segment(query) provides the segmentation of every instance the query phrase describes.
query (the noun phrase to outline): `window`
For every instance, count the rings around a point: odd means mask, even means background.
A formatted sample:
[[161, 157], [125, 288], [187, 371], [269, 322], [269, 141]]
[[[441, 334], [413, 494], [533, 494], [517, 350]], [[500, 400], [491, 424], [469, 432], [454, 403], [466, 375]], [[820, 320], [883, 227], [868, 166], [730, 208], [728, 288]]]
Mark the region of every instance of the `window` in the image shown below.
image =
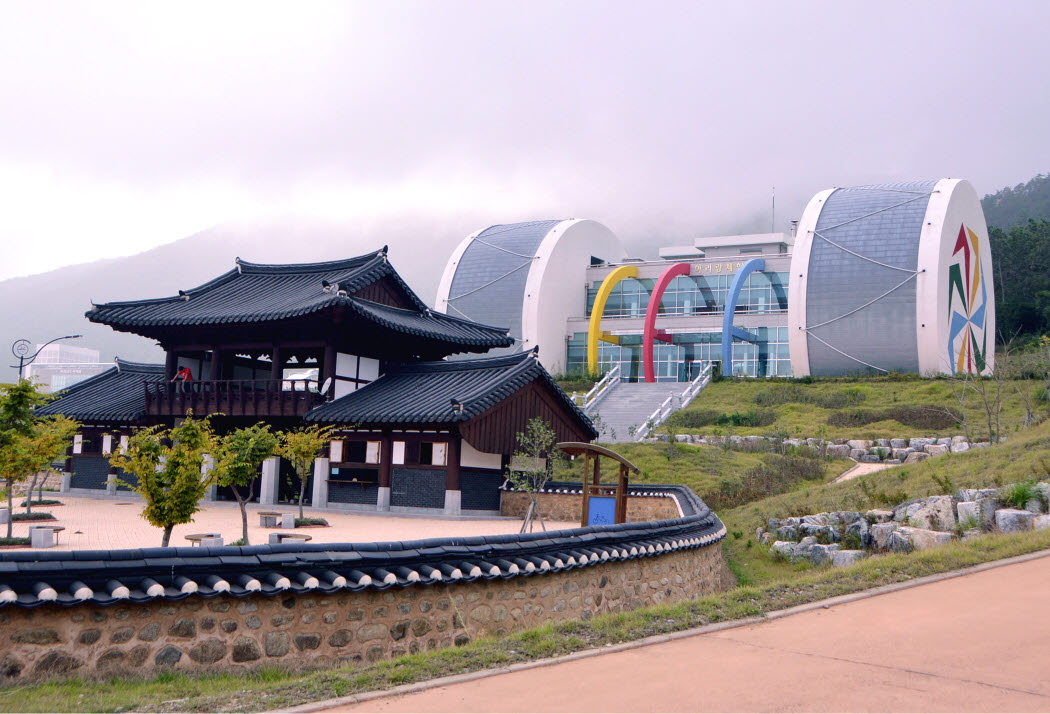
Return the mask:
[[345, 442], [345, 462], [352, 463], [357, 463], [378, 464], [380, 460], [379, 457], [380, 445], [380, 441], [365, 441], [349, 440]]
[[392, 463], [396, 465], [401, 465], [405, 464], [405, 453], [406, 441], [394, 441], [392, 451]]
[[447, 462], [446, 450], [448, 446], [444, 443], [426, 442], [420, 443], [420, 452], [419, 463], [422, 465], [434, 465], [445, 466]]

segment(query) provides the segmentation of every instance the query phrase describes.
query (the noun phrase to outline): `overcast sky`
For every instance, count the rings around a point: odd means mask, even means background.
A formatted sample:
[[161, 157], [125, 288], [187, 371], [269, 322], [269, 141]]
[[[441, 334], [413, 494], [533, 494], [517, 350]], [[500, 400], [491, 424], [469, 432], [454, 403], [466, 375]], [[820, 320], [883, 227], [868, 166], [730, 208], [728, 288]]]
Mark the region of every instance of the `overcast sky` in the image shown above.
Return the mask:
[[469, 215], [472, 229], [497, 222], [553, 217], [594, 217], [625, 238], [652, 237], [654, 248], [713, 231], [768, 224], [771, 187], [777, 186], [778, 231], [816, 191], [830, 186], [948, 176], [969, 178], [982, 195], [1050, 170], [1049, 2], [632, 2], [374, 2], [370, 3], [0, 2], [0, 279], [93, 259], [135, 253], [221, 223], [281, 214], [314, 215], [327, 220], [423, 213], [438, 222]]

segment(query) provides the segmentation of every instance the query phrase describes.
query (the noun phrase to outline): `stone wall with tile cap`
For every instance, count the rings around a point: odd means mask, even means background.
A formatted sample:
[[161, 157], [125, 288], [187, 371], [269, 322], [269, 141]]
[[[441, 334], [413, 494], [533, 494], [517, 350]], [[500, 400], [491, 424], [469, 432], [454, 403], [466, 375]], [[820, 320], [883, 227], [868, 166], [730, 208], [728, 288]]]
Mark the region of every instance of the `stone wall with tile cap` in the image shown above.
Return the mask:
[[88, 603], [65, 607], [47, 603], [34, 608], [0, 608], [0, 681], [10, 682], [55, 675], [148, 674], [165, 670], [231, 671], [276, 665], [298, 668], [374, 661], [403, 654], [458, 645], [487, 634], [503, 634], [561, 620], [580, 619], [667, 602], [689, 600], [723, 590], [734, 585], [717, 540], [709, 544], [620, 560], [610, 559], [556, 572], [536, 572], [526, 577], [428, 585], [309, 594], [191, 597], [177, 601], [127, 602], [106, 607]]
[[[641, 522], [677, 518], [681, 516], [681, 510], [674, 495], [653, 494], [629, 495], [627, 499], [627, 518], [629, 522]], [[546, 491], [535, 494], [540, 513], [543, 518], [555, 521], [579, 522], [582, 514], [582, 494], [577, 484], [576, 490]], [[501, 494], [501, 516], [524, 518], [530, 503], [530, 495], [524, 492], [504, 490]]]

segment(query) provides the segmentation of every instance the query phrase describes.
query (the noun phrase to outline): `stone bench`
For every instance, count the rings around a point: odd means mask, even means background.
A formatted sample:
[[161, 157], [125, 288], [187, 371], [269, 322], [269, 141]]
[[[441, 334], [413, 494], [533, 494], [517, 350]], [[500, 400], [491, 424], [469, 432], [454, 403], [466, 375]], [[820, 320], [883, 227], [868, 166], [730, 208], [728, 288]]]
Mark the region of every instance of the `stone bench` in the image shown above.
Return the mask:
[[58, 535], [61, 531], [65, 530], [65, 526], [49, 525], [31, 525], [29, 529], [30, 541], [31, 548], [49, 548], [54, 546], [58, 541]]
[[260, 526], [266, 528], [295, 528], [295, 514], [266, 511], [260, 511], [258, 514], [260, 518]]
[[192, 546], [223, 546], [223, 539], [220, 533], [201, 533], [199, 534], [192, 534], [185, 536], [186, 540], [190, 541]]
[[293, 533], [274, 533], [269, 535], [269, 544], [281, 544], [285, 542], [294, 541], [307, 542], [313, 538], [309, 535]]

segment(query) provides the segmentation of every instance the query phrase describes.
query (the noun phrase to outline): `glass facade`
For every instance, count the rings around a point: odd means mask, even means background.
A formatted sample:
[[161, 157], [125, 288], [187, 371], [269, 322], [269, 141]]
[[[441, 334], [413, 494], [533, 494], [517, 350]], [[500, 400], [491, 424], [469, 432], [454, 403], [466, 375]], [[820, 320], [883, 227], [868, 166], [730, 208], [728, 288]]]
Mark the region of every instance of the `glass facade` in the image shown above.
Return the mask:
[[[654, 370], [657, 381], [690, 381], [698, 375], [704, 363], [721, 360], [721, 332], [672, 334], [672, 343], [656, 342], [654, 346]], [[751, 329], [758, 340], [754, 343], [733, 340], [734, 375], [755, 377], [776, 376], [790, 377], [792, 373], [788, 350], [787, 327], [762, 327]], [[599, 342], [599, 368], [603, 374], [619, 362], [622, 377], [630, 381], [643, 381], [642, 335], [619, 335], [619, 344]], [[586, 355], [587, 333], [577, 332], [567, 342], [567, 368], [570, 373], [586, 372]]]
[[[702, 274], [677, 277], [670, 282], [662, 297], [659, 311], [660, 315], [718, 314], [724, 310], [725, 301], [734, 273]], [[787, 290], [788, 276], [786, 272], [757, 272], [749, 275], [740, 292], [736, 313], [767, 313], [787, 311]], [[611, 292], [603, 314], [603, 319], [644, 317], [648, 308], [650, 294], [657, 280], [650, 278], [627, 278], [616, 284]], [[590, 316], [601, 281], [597, 281], [587, 291], [587, 316]], [[726, 266], [739, 264], [725, 263]]]
[[[743, 262], [727, 261], [723, 263], [707, 263], [695, 265], [693, 274], [673, 278], [662, 296], [658, 315], [670, 317], [701, 315], [715, 317], [722, 315], [730, 286]], [[670, 343], [657, 341], [654, 346], [654, 370], [657, 381], [689, 381], [698, 375], [705, 362], [721, 361], [721, 330], [672, 334]], [[733, 352], [733, 374], [740, 376], [792, 376], [786, 326], [747, 328], [755, 337], [754, 343], [734, 339]], [[741, 289], [735, 314], [786, 314], [788, 272], [751, 272]], [[656, 278], [626, 278], [613, 286], [602, 316], [603, 330], [615, 332], [617, 319], [645, 318]], [[623, 378], [633, 381], [644, 380], [641, 329], [637, 334], [618, 335], [619, 344], [599, 342], [599, 366], [603, 373], [619, 362]], [[568, 340], [566, 367], [569, 372], [586, 372], [586, 333], [576, 333]], [[601, 280], [587, 289], [587, 317], [591, 314]]]

